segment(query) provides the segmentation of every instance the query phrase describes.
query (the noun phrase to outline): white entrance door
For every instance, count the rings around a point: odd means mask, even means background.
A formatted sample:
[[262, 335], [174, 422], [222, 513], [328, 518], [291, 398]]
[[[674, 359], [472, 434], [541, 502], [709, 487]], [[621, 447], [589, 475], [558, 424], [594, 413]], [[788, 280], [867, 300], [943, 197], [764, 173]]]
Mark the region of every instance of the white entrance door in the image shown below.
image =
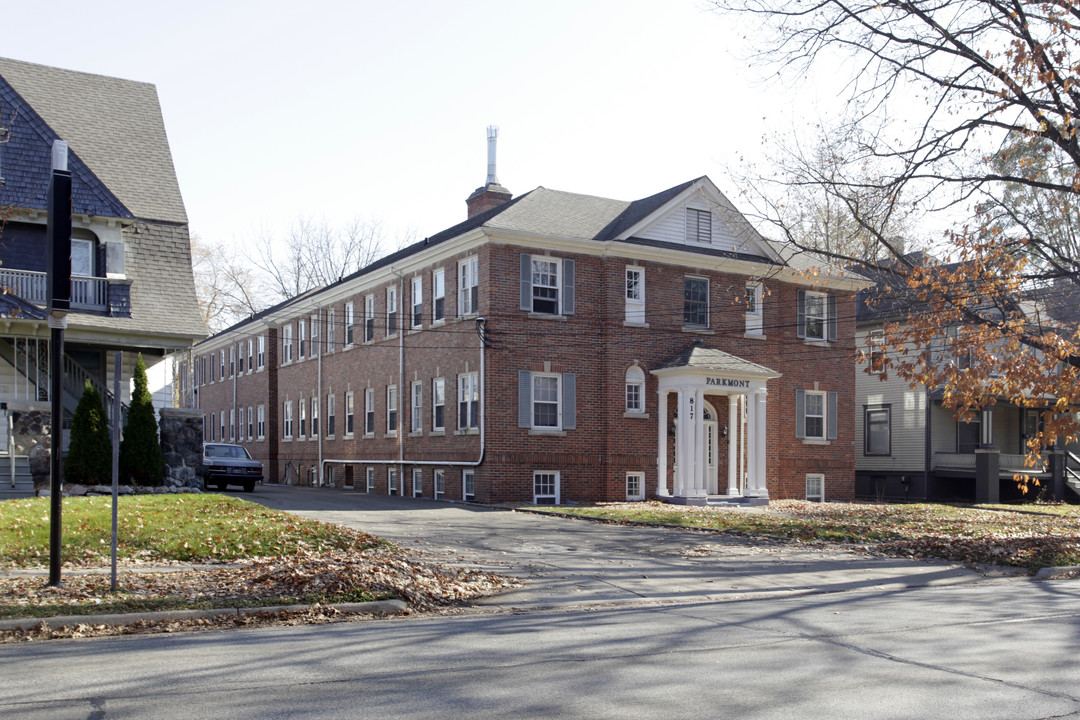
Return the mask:
[[719, 434], [716, 409], [707, 401], [704, 405], [704, 433], [705, 437], [704, 460], [706, 468], [707, 492], [712, 495], [720, 494], [718, 483], [718, 450]]

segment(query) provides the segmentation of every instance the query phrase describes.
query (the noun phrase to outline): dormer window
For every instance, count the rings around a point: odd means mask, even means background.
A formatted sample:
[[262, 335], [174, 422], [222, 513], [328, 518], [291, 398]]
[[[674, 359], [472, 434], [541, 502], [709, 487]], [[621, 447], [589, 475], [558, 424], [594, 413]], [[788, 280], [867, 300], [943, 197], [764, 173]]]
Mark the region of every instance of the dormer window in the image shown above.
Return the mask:
[[90, 240], [72, 237], [71, 240], [71, 276], [94, 277], [95, 263], [94, 264], [95, 255], [94, 242]]

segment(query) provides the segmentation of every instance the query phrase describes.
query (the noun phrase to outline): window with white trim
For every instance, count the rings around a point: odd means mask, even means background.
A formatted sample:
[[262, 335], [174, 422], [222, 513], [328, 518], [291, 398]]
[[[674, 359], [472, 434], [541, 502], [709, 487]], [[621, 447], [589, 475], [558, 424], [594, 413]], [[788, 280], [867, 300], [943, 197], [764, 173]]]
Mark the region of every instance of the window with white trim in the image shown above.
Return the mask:
[[445, 270], [441, 268], [433, 271], [432, 276], [432, 318], [433, 324], [445, 320]]
[[891, 456], [891, 406], [864, 407], [864, 455]]
[[816, 390], [816, 383], [813, 390], [797, 388], [795, 400], [796, 428], [796, 438], [812, 441], [836, 440], [838, 423], [838, 394], [834, 392], [824, 392]]
[[283, 407], [283, 437], [286, 439], [292, 439], [293, 435], [293, 401], [285, 401]]
[[226, 369], [225, 350], [221, 349], [219, 353], [220, 363], [220, 376], [223, 381], [226, 379]]
[[837, 332], [836, 313], [836, 296], [826, 293], [804, 290], [798, 290], [797, 295], [797, 337], [816, 342], [835, 341]]
[[344, 328], [345, 338], [344, 345], [347, 347], [354, 345], [354, 324], [355, 320], [354, 307], [354, 303], [350, 301], [345, 303], [344, 308]]
[[412, 292], [411, 326], [414, 330], [422, 327], [423, 319], [423, 282], [422, 277], [413, 277], [411, 286]]
[[645, 375], [643, 370], [639, 366], [635, 365], [627, 369], [626, 378], [625, 411], [628, 413], [645, 413]]
[[478, 288], [479, 284], [478, 273], [478, 258], [473, 256], [458, 262], [458, 316], [462, 317], [478, 313]]
[[533, 477], [534, 491], [533, 503], [540, 505], [556, 505], [560, 504], [560, 471], [534, 471]]
[[335, 322], [336, 313], [334, 308], [330, 308], [327, 310], [326, 333], [327, 352], [334, 352], [336, 331]]
[[265, 336], [258, 336], [257, 341], [257, 357], [258, 369], [261, 370], [265, 367]]
[[820, 392], [808, 391], [805, 395], [804, 433], [805, 439], [825, 439], [825, 412], [826, 398], [825, 393]]
[[813, 474], [806, 474], [805, 478], [806, 488], [805, 497], [807, 501], [818, 502], [824, 502], [824, 474], [815, 473]]
[[364, 342], [372, 342], [374, 338], [375, 316], [375, 300], [374, 295], [367, 295], [365, 298], [364, 340]]
[[302, 397], [297, 401], [298, 411], [298, 435], [299, 439], [303, 439], [306, 435], [307, 425], [306, 426], [307, 416], [307, 406], [305, 401]]
[[576, 429], [576, 375], [572, 373], [540, 373], [521, 370], [518, 374], [518, 426], [543, 432], [560, 431]]
[[230, 441], [235, 441], [236, 435], [236, 409], [229, 409], [229, 437]]
[[629, 501], [639, 501], [644, 500], [645, 476], [645, 472], [626, 472], [626, 499]]
[[475, 501], [475, 471], [470, 469], [462, 470], [463, 498], [466, 502]]
[[258, 415], [257, 416], [257, 437], [260, 441], [265, 439], [265, 405], [259, 405], [257, 408]]
[[561, 394], [560, 390], [561, 374], [549, 374], [533, 373], [532, 380], [533, 427], [539, 429], [561, 429]]
[[709, 282], [707, 278], [691, 276], [685, 276], [684, 281], [684, 325], [688, 327], [703, 328], [709, 328]]
[[351, 437], [354, 433], [354, 412], [355, 408], [354, 399], [354, 394], [351, 390], [345, 393], [345, 437]]
[[883, 329], [874, 329], [869, 332], [867, 338], [867, 353], [869, 372], [876, 374], [882, 374], [885, 370], [885, 338]]
[[632, 323], [645, 323], [645, 275], [644, 268], [639, 266], [630, 266], [625, 269], [625, 321]]
[[375, 468], [370, 466], [366, 468], [365, 487], [365, 491], [370, 494], [375, 493]]
[[535, 313], [559, 315], [561, 264], [560, 260], [554, 258], [542, 256], [531, 256], [531, 282], [532, 286], [531, 305], [531, 311]]
[[399, 491], [398, 478], [398, 469], [395, 467], [388, 467], [388, 495], [398, 495]]
[[236, 374], [236, 347], [230, 344], [229, 351], [229, 372], [230, 378]]
[[693, 208], [687, 208], [686, 225], [686, 238], [688, 242], [711, 244], [712, 240], [712, 213], [708, 210], [704, 210]]
[[398, 426], [398, 390], [396, 385], [389, 385], [387, 388], [386, 403], [387, 401], [386, 426], [387, 434], [396, 434]]
[[251, 406], [249, 406], [247, 412], [248, 423], [247, 430], [248, 440], [250, 441], [254, 440], [255, 435], [254, 432], [254, 408]]
[[310, 316], [310, 348], [309, 355], [314, 356], [319, 354], [320, 332], [320, 315], [317, 313]]
[[458, 429], [477, 429], [479, 421], [479, 379], [477, 373], [465, 373], [458, 376]]
[[329, 394], [327, 397], [327, 436], [332, 437], [335, 435], [336, 427], [336, 406], [335, 395]]
[[282, 327], [282, 364], [287, 364], [292, 362], [293, 356], [293, 326], [289, 324]]
[[375, 388], [367, 388], [365, 391], [365, 435], [374, 435], [375, 429], [374, 389]]
[[433, 407], [432, 428], [433, 431], [445, 431], [445, 382], [444, 378], [435, 378], [432, 382], [432, 394], [433, 398], [432, 403]]
[[398, 304], [398, 292], [396, 286], [387, 287], [386, 294], [386, 336], [389, 337], [396, 335], [398, 330], [398, 315], [399, 311]]
[[445, 471], [442, 469], [435, 469], [433, 472], [433, 494], [435, 499], [443, 499], [445, 495]]
[[745, 303], [746, 307], [745, 320], [746, 325], [745, 330], [746, 334], [759, 335], [763, 334], [763, 310], [762, 305], [763, 287], [761, 283], [747, 283], [745, 290]]
[[310, 399], [310, 436], [313, 438], [318, 437], [320, 428], [319, 415], [319, 407], [320, 403], [318, 395], [313, 395]]
[[413, 468], [412, 473], [412, 497], [422, 497], [423, 493], [423, 476], [421, 468]]
[[220, 425], [220, 437], [223, 442], [226, 437], [226, 414], [224, 410], [222, 410], [219, 415]]
[[307, 337], [307, 322], [303, 319], [299, 319], [297, 325], [297, 356], [300, 360], [304, 359], [306, 355]]
[[418, 433], [422, 431], [422, 409], [423, 383], [419, 381], [414, 381], [411, 385], [411, 403], [410, 426], [410, 431], [414, 433]]
[[238, 437], [241, 442], [245, 439], [245, 409], [240, 407], [237, 411], [237, 427]]

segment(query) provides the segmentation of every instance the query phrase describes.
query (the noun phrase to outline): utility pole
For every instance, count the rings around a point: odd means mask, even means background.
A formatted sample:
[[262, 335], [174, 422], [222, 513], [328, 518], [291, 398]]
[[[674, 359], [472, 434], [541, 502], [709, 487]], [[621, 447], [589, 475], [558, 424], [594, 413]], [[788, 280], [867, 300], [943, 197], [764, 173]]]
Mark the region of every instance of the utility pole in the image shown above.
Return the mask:
[[68, 167], [68, 147], [65, 141], [53, 140], [51, 173], [47, 204], [47, 307], [50, 332], [51, 467], [50, 500], [50, 565], [48, 586], [59, 586], [61, 582], [61, 523], [63, 460], [63, 416], [62, 387], [63, 379], [64, 335], [70, 303], [72, 207], [72, 179]]

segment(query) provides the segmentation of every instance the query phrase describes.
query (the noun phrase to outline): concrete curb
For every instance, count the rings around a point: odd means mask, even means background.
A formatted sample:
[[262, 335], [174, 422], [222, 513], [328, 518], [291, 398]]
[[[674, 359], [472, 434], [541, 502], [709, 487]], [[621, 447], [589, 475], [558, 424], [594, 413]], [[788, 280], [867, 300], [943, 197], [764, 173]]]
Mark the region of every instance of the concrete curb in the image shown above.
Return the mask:
[[1032, 579], [1035, 580], [1043, 580], [1073, 578], [1080, 574], [1080, 566], [1057, 566], [1055, 567], [1045, 567], [1038, 570]]
[[[39, 627], [42, 623], [52, 628], [82, 624], [122, 626], [141, 621], [161, 621], [212, 618], [224, 615], [249, 616], [268, 613], [291, 612], [302, 612], [310, 609], [312, 605], [290, 605], [243, 608], [224, 608], [200, 610], [182, 610], [117, 614], [78, 615], [0, 620], [0, 630], [27, 630]], [[339, 612], [377, 614], [399, 614], [407, 611], [409, 606], [403, 601], [395, 599], [365, 602], [335, 604], [326, 606]]]

